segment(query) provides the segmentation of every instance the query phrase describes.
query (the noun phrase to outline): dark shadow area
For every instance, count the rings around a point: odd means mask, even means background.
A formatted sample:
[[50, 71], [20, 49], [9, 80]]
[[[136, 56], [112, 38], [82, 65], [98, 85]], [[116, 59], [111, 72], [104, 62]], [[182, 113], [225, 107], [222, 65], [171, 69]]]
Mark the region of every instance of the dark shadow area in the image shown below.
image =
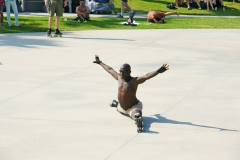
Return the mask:
[[80, 38], [72, 37], [65, 37], [68, 38], [78, 39], [82, 39], [85, 40], [83, 39], [90, 40], [98, 40], [111, 41], [133, 41], [135, 40], [125, 39], [120, 39], [106, 38], [84, 38], [78, 37]]
[[[171, 2], [167, 1], [163, 1], [155, 0], [151, 0], [151, 3], [155, 3], [160, 4], [158, 3], [163, 4], [165, 4], [166, 6], [166, 4]], [[142, 1], [146, 2], [150, 2], [147, 0], [142, 0]], [[174, 2], [174, 1], [173, 0], [173, 2]]]
[[[0, 46], [11, 46], [29, 48], [38, 48], [35, 46], [55, 46], [59, 47], [60, 46], [56, 43], [55, 43], [54, 39], [56, 39], [59, 37], [55, 37], [49, 38], [45, 36], [45, 33], [39, 32], [37, 33], [19, 33], [3, 34], [0, 35], [1, 40], [0, 41]], [[129, 39], [110, 38], [84, 38], [78, 37], [67, 37], [68, 34], [70, 35], [73, 34], [66, 33], [63, 32], [63, 36], [62, 38], [84, 39], [95, 40], [114, 41], [134, 41]], [[32, 34], [33, 34], [34, 37], [39, 37], [37, 36], [43, 37], [40, 39], [36, 39], [24, 38], [26, 37], [30, 37], [31, 35]], [[53, 31], [52, 36], [54, 33]], [[66, 46], [61, 46], [64, 47]]]
[[[230, 129], [217, 127], [204, 125], [195, 124], [190, 122], [183, 122], [174, 120], [168, 119], [164, 117], [159, 114], [155, 114], [154, 116], [156, 117], [156, 121], [152, 123], [168, 123], [173, 124], [186, 125], [199, 127], [212, 129], [216, 129], [220, 131], [232, 131], [236, 132], [239, 130], [234, 130]], [[150, 122], [149, 125], [146, 126], [151, 126], [151, 124]]]
[[[159, 132], [150, 130], [152, 122], [153, 123], [166, 123], [173, 124], [186, 125], [199, 127], [204, 128], [215, 129], [221, 131], [227, 131], [238, 132], [238, 130], [235, 130], [223, 128], [211, 126], [195, 124], [190, 122], [184, 122], [168, 119], [164, 117], [159, 114], [154, 114], [156, 115], [152, 115], [156, 117], [149, 117], [143, 116], [144, 122], [144, 133], [157, 134], [159, 134]], [[131, 118], [130, 116], [122, 114], [123, 115], [127, 117]]]
[[43, 37], [42, 39], [36, 39], [24, 38], [27, 37], [25, 36], [30, 37], [29, 33], [22, 34], [18, 34], [14, 33], [16, 34], [2, 34], [0, 35], [1, 39], [0, 42], [0, 46], [13, 46], [17, 47], [32, 48], [36, 48], [36, 46], [58, 46], [54, 41], [50, 41], [46, 40], [47, 38], [48, 37], [44, 37], [46, 35], [42, 35], [42, 33], [34, 33], [34, 36], [44, 36]]

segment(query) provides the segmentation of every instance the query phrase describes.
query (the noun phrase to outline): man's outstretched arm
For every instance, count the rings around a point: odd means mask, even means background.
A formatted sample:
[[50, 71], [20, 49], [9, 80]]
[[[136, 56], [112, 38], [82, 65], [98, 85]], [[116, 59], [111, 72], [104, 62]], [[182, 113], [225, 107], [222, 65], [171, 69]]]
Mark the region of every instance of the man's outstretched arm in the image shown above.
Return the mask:
[[139, 77], [137, 79], [138, 84], [144, 83], [145, 81], [159, 74], [160, 73], [162, 73], [169, 69], [169, 65], [165, 64], [163, 64], [162, 67], [161, 67], [156, 71], [151, 72], [146, 74], [146, 75]]
[[110, 74], [117, 80], [118, 80], [118, 73], [111, 67], [105, 64], [101, 61], [100, 60], [98, 56], [98, 55], [95, 56], [95, 60], [96, 61], [92, 62], [100, 65]]

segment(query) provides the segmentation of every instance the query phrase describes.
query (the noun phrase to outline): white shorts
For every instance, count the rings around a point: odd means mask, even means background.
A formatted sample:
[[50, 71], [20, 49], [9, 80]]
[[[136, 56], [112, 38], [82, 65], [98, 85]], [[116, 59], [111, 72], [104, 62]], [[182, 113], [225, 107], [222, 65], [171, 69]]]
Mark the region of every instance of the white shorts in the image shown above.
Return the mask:
[[133, 110], [137, 109], [141, 111], [142, 111], [143, 107], [142, 102], [138, 100], [138, 103], [134, 105], [130, 108], [126, 110], [123, 109], [120, 105], [120, 103], [117, 107], [117, 111], [124, 114], [129, 114], [131, 116]]

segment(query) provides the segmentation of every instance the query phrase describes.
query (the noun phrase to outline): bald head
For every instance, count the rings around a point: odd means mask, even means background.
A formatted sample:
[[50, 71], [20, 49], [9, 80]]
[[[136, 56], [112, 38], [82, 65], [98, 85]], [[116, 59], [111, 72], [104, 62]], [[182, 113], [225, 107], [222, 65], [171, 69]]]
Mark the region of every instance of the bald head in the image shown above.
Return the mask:
[[125, 71], [130, 71], [131, 73], [131, 66], [128, 64], [126, 63], [122, 65], [120, 69], [120, 70]]

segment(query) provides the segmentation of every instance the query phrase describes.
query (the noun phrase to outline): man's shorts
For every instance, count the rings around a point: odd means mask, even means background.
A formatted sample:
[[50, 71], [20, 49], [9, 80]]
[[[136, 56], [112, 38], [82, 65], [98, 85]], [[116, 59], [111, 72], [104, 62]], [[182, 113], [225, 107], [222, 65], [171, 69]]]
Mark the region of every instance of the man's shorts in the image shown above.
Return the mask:
[[128, 2], [128, 0], [122, 0], [122, 2]]
[[50, 2], [48, 8], [48, 14], [49, 12], [50, 16], [54, 16], [54, 15], [56, 12], [56, 16], [63, 16], [64, 9], [63, 6], [63, 1], [61, 0], [50, 0]]
[[3, 6], [0, 6], [0, 12], [3, 12]]
[[142, 111], [143, 107], [142, 102], [138, 100], [138, 103], [137, 103], [127, 110], [124, 110], [119, 104], [117, 107], [117, 111], [124, 114], [129, 114], [131, 116], [133, 110], [137, 109], [141, 111]]

